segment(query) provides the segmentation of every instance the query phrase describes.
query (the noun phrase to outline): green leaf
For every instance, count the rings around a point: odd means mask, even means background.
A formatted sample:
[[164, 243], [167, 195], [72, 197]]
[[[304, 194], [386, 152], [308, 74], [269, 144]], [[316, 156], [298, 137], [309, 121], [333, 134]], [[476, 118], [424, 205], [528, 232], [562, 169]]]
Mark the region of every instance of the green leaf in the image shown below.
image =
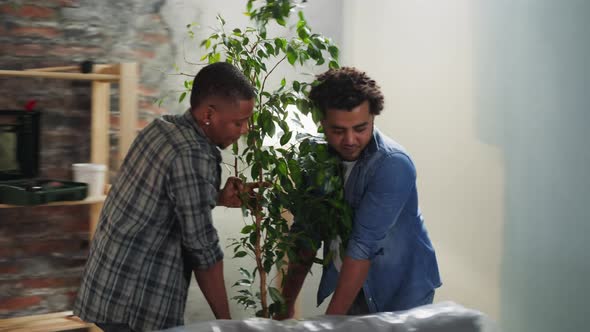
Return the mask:
[[276, 127], [274, 121], [271, 121], [270, 124], [268, 134], [269, 137], [273, 137], [274, 136], [276, 131]]
[[275, 46], [277, 49], [281, 49], [282, 51], [286, 51], [287, 42], [286, 39], [282, 38], [277, 38], [274, 40]]
[[339, 68], [339, 64], [335, 61], [333, 60], [329, 62], [329, 68], [332, 69], [337, 69]]
[[268, 54], [262, 50], [260, 50], [262, 49], [258, 50], [257, 54], [260, 58], [265, 59], [263, 58], [268, 58]]
[[[286, 121], [283, 120], [279, 122], [279, 126], [285, 133], [290, 131], [290, 129]], [[288, 114], [285, 113], [285, 118]]]
[[287, 58], [288, 62], [292, 65], [294, 65], [297, 59], [297, 54], [294, 48], [290, 45], [287, 48]]
[[232, 151], [234, 155], [238, 155], [238, 153], [239, 147], [237, 142], [235, 143], [233, 143], [232, 146]]
[[299, 11], [298, 14], [299, 21], [305, 22], [305, 20], [304, 15], [302, 11]]
[[243, 251], [239, 251], [234, 254], [234, 258], [239, 258], [243, 257], [247, 255], [247, 252]]
[[257, 179], [258, 178], [261, 167], [260, 163], [255, 163], [252, 165], [251, 172], [251, 176], [253, 179]]
[[272, 260], [268, 259], [263, 262], [263, 267], [266, 272], [269, 273], [272, 268], [273, 264]]
[[281, 81], [281, 85], [283, 88], [286, 84], [286, 80], [284, 77]]
[[326, 43], [325, 45], [322, 38], [313, 38], [312, 41], [313, 45], [318, 49], [321, 50], [325, 50], [326, 48]]
[[301, 171], [299, 165], [295, 160], [291, 159], [290, 159], [288, 163], [290, 175], [293, 180], [296, 184], [300, 183], [302, 179]]
[[275, 50], [272, 45], [271, 43], [265, 43], [265, 47], [267, 51], [268, 54], [271, 55], [275, 54]]
[[332, 57], [332, 58], [337, 59], [338, 59], [339, 53], [339, 51], [337, 47], [332, 45], [328, 47], [328, 51]]
[[307, 114], [308, 112], [308, 104], [306, 100], [307, 99], [298, 99], [296, 102], [297, 109], [301, 111], [303, 114]]
[[280, 143], [282, 146], [288, 143], [290, 140], [292, 136], [292, 132], [289, 131], [289, 132], [284, 133], [282, 137], [280, 139]]
[[239, 280], [233, 284], [233, 287], [238, 286], [244, 286], [248, 287], [252, 285], [252, 281], [247, 279], [241, 279]]
[[256, 241], [257, 235], [255, 231], [254, 231], [250, 234], [249, 239], [249, 243], [253, 245], [255, 245]]
[[211, 53], [209, 54], [208, 55], [208, 61], [211, 65], [211, 63], [215, 63], [220, 61], [221, 54], [219, 53]]
[[296, 81], [293, 81], [292, 86], [293, 86], [293, 90], [297, 92], [301, 91], [300, 90], [300, 82]]
[[284, 159], [280, 159], [282, 160], [279, 160], [276, 169], [277, 167], [277, 171], [280, 175], [287, 176], [287, 170], [288, 168], [287, 164]]
[[271, 298], [274, 302], [285, 303], [285, 300], [281, 293], [277, 288], [273, 287], [268, 287], [269, 294]]
[[255, 226], [253, 225], [247, 225], [243, 227], [241, 231], [242, 234], [248, 234], [253, 231], [255, 230]]
[[220, 25], [225, 25], [226, 23], [226, 22], [219, 14], [217, 17], [218, 21], [222, 24]]
[[183, 92], [180, 96], [179, 99], [179, 103], [181, 103], [185, 98], [187, 94], [187, 92]]
[[300, 39], [306, 43], [309, 43], [309, 35], [310, 31], [308, 27], [304, 26], [296, 30]]
[[252, 276], [249, 271], [248, 271], [245, 269], [240, 267], [239, 270], [241, 274], [247, 278], [247, 279], [252, 280]]

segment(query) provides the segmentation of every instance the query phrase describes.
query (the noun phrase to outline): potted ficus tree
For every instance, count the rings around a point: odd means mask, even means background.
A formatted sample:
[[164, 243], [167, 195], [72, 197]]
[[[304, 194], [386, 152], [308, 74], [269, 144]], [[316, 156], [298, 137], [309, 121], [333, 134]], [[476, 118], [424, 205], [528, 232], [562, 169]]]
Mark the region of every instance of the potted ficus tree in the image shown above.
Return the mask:
[[[243, 197], [244, 224], [239, 238], [233, 239], [230, 245], [236, 258], [251, 256], [255, 262], [255, 267], [240, 267], [240, 273], [244, 277], [233, 285], [241, 288], [233, 299], [248, 309], [254, 309], [256, 316], [268, 318], [284, 309], [284, 300], [269, 274], [276, 269], [279, 275], [285, 273], [286, 259], [293, 260], [297, 259], [293, 244], [298, 237], [305, 237], [305, 234], [289, 234], [289, 226], [285, 214], [290, 212], [298, 218], [313, 219], [327, 236], [339, 235], [345, 239], [351, 225], [351, 212], [344, 200], [339, 163], [328, 151], [327, 144], [317, 143], [303, 127], [300, 120], [309, 115], [316, 124], [319, 120], [319, 112], [308, 102], [307, 95], [313, 83], [313, 75], [308, 82], [281, 78], [279, 87], [271, 89], [268, 82], [279, 66], [291, 66], [300, 68], [305, 65], [338, 68], [338, 48], [330, 39], [313, 32], [306, 21], [300, 6], [304, 1], [282, 0], [247, 1], [246, 11], [253, 26], [242, 28], [230, 28], [221, 16], [217, 16], [218, 27], [200, 43], [205, 52], [201, 58], [203, 64], [221, 61], [229, 62], [240, 68], [251, 81], [257, 92], [255, 110], [250, 122], [250, 130], [243, 142], [234, 144], [233, 149], [235, 160], [232, 166], [234, 175], [259, 184], [255, 197]], [[292, 37], [272, 37], [267, 32], [267, 25], [276, 23], [283, 32], [291, 32]], [[190, 91], [192, 82], [187, 80], [184, 84], [186, 91], [179, 96], [181, 102]], [[289, 24], [290, 19], [296, 18], [294, 25]], [[189, 24], [189, 35], [194, 36], [191, 29]], [[266, 144], [270, 140], [276, 144]]]

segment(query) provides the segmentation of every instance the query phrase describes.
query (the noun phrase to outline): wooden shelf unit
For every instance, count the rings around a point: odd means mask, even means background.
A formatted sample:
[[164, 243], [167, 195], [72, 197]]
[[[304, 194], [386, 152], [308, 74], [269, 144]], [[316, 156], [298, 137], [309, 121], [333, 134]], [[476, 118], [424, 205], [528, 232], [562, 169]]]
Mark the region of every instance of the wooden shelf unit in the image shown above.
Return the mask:
[[[137, 129], [138, 81], [138, 65], [134, 63], [122, 63], [118, 64], [107, 64], [93, 65], [93, 73], [80, 73], [80, 66], [71, 66], [55, 67], [20, 70], [0, 70], [0, 77], [24, 77], [48, 79], [79, 80], [91, 81], [91, 154], [89, 162], [94, 163], [109, 165], [109, 124], [111, 84], [114, 83], [118, 84], [120, 118], [118, 156], [117, 165], [121, 163], [136, 135]], [[76, 205], [90, 204], [90, 237], [92, 238], [104, 200], [104, 196], [99, 197], [91, 197], [81, 201], [69, 201], [46, 204], [40, 206]], [[0, 204], [0, 208], [12, 208], [17, 206]]]

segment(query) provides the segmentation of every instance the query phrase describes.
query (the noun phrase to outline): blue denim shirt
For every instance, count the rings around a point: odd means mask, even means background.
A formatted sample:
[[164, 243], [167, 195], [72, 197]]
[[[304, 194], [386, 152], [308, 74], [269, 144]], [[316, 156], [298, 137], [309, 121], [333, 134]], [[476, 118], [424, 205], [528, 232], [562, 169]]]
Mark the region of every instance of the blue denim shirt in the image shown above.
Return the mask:
[[[360, 156], [351, 172], [345, 187], [345, 198], [354, 210], [353, 229], [346, 247], [346, 255], [357, 260], [371, 260], [370, 269], [367, 278], [362, 287], [370, 312], [396, 311], [409, 309], [435, 289], [441, 286], [441, 282], [434, 250], [424, 225], [422, 216], [419, 210], [416, 183], [416, 171], [411, 159], [400, 145], [382, 134], [375, 128], [372, 139]], [[338, 272], [332, 262], [324, 268], [317, 296], [318, 305], [335, 290], [338, 280]], [[326, 254], [330, 243], [324, 243], [324, 256]]]

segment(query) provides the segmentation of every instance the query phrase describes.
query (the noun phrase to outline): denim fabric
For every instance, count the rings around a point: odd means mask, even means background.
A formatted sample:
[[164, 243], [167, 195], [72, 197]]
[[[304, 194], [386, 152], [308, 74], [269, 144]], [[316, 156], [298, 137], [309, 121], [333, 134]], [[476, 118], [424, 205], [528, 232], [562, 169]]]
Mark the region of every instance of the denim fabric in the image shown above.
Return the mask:
[[[354, 210], [353, 230], [346, 246], [346, 255], [357, 260], [370, 260], [371, 264], [368, 276], [362, 287], [369, 313], [405, 310], [420, 304], [421, 300], [441, 284], [435, 252], [428, 236], [418, 204], [418, 198], [416, 186], [416, 172], [413, 162], [401, 146], [381, 133], [375, 128], [372, 140], [362, 153], [352, 171], [345, 187], [345, 198]], [[318, 292], [318, 305], [335, 290], [340, 275], [333, 264], [328, 264], [324, 269]], [[324, 256], [329, 248], [328, 243], [324, 243]]]
[[[366, 300], [364, 293], [361, 289], [355, 299], [348, 311], [346, 315], [365, 315], [370, 313]], [[413, 303], [407, 305], [413, 307], [411, 308], [418, 307], [424, 305], [432, 304], [434, 299], [435, 291], [433, 290], [428, 293], [421, 299]]]

